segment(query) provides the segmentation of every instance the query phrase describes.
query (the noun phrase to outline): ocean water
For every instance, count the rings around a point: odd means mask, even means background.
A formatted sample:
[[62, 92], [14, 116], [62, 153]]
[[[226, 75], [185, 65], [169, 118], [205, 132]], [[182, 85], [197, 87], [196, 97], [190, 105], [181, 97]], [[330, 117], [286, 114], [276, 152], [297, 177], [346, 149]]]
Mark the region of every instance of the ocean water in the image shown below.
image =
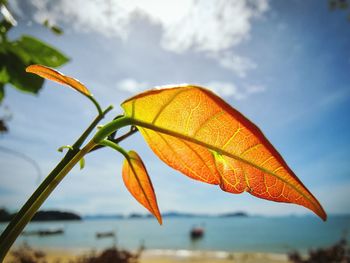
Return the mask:
[[[155, 219], [127, 219], [105, 220], [87, 220], [79, 222], [33, 222], [26, 227], [26, 231], [46, 229], [64, 228], [64, 234], [43, 237], [33, 236], [21, 236], [16, 242], [17, 246], [25, 241], [32, 247], [52, 249], [99, 249], [109, 247], [115, 243], [120, 247], [128, 249], [136, 249], [142, 244], [149, 249], [178, 249], [201, 250], [213, 250], [247, 252], [251, 251], [285, 253], [294, 250], [305, 252], [309, 249], [331, 245], [345, 235], [347, 239], [350, 228], [350, 216], [331, 216], [326, 223], [317, 218], [311, 217], [268, 217], [198, 218], [165, 218], [162, 226], [159, 226]], [[189, 232], [192, 227], [202, 225], [205, 230], [205, 235], [201, 240], [193, 241], [189, 238]], [[116, 239], [111, 238], [97, 239], [96, 232], [115, 231]], [[5, 224], [0, 224], [1, 231], [5, 228]]]

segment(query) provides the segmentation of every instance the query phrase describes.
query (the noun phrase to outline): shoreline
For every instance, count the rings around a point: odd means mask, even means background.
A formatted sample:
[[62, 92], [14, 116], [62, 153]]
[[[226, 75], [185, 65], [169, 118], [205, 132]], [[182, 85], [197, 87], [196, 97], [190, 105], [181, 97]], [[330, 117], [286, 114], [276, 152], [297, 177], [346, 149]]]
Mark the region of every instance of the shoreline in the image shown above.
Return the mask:
[[256, 252], [236, 252], [218, 251], [196, 250], [187, 250], [181, 249], [177, 250], [165, 249], [150, 249], [144, 251], [140, 259], [140, 263], [149, 263], [153, 262], [157, 263], [164, 262], [206, 262], [219, 262], [223, 263], [230, 262], [241, 262], [250, 263], [256, 262], [277, 263], [288, 262], [288, 255], [280, 253]]
[[[174, 249], [146, 249], [140, 254], [139, 263], [166, 263], [189, 262], [214, 263], [233, 263], [231, 262], [240, 263], [238, 262], [247, 263], [263, 262], [270, 263], [285, 263], [289, 262], [287, 254], [280, 253], [250, 252], [236, 252], [218, 251], [196, 250]], [[69, 262], [79, 257], [93, 254], [97, 254], [101, 252], [101, 250], [80, 249], [46, 249], [34, 248], [34, 250], [42, 252], [48, 263], [53, 263], [58, 261], [62, 263]], [[18, 249], [18, 248], [13, 249], [5, 259], [4, 263], [9, 263], [13, 257], [10, 253]]]

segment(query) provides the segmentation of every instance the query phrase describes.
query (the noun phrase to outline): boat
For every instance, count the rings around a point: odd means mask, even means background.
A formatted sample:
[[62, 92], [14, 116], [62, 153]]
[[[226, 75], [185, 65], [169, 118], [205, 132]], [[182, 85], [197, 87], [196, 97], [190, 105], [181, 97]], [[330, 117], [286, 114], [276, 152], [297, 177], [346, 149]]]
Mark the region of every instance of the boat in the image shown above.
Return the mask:
[[111, 237], [115, 237], [115, 233], [113, 232], [100, 232], [96, 233], [96, 238], [104, 238]]
[[64, 234], [64, 232], [63, 228], [59, 228], [55, 229], [45, 229], [30, 231], [24, 231], [22, 234], [22, 235], [27, 236], [35, 235], [40, 236], [44, 236], [57, 235]]
[[190, 232], [190, 236], [192, 240], [199, 239], [203, 237], [204, 235], [204, 228], [200, 227], [193, 227]]

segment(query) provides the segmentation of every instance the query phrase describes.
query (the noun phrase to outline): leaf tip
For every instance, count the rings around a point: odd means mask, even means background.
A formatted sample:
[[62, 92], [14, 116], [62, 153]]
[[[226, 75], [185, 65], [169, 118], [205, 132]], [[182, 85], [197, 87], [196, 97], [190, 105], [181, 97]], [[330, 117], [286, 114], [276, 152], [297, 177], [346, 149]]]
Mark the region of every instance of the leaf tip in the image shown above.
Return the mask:
[[60, 84], [66, 85], [74, 89], [79, 92], [88, 97], [92, 97], [92, 95], [88, 88], [78, 80], [74, 78], [67, 76], [60, 72], [52, 68], [37, 64], [32, 64], [34, 65], [31, 65], [26, 68], [26, 72], [35, 74], [41, 77], [49, 80], [54, 81]]
[[158, 214], [154, 214], [154, 215], [156, 218], [160, 226], [161, 225], [163, 224], [162, 217], [160, 213], [156, 213]]
[[327, 213], [325, 211], [321, 205], [318, 206], [320, 206], [317, 212], [315, 213], [325, 222], [326, 222], [328, 217]]
[[123, 166], [122, 175], [124, 183], [126, 187], [136, 200], [148, 210], [157, 220], [160, 225], [162, 225], [162, 218], [158, 206], [155, 193], [153, 187], [151, 180], [145, 167], [139, 155], [134, 151], [129, 151], [124, 162]]
[[25, 70], [26, 72], [31, 73], [35, 73], [35, 68], [37, 68], [37, 65], [29, 65], [31, 66], [27, 66]]
[[85, 160], [83, 156], [79, 161], [80, 166], [80, 170], [84, 169], [85, 165]]
[[309, 203], [304, 205], [305, 204], [300, 204], [314, 212], [317, 216], [323, 220], [324, 222], [327, 221], [327, 214], [324, 209], [320, 203], [313, 194], [306, 189], [307, 191], [311, 196], [309, 200]]

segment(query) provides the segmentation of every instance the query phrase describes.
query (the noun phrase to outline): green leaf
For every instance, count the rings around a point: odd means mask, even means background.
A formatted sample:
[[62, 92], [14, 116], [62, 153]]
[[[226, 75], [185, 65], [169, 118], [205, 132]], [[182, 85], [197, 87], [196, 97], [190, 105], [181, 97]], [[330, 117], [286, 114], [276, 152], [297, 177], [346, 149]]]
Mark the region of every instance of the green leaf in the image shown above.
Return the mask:
[[62, 65], [69, 61], [69, 58], [56, 49], [45, 43], [33, 37], [29, 36], [23, 36], [18, 40], [12, 42], [9, 48], [14, 53], [22, 59], [27, 65], [32, 64], [40, 64], [51, 67], [57, 67]]
[[[25, 71], [26, 66], [24, 62], [19, 58], [15, 55], [11, 53], [3, 54], [0, 53], [0, 67], [1, 69], [5, 68], [9, 77], [8, 82], [12, 84], [16, 88], [22, 91], [36, 94], [41, 88], [43, 84], [44, 80], [41, 78], [31, 74], [27, 74]], [[4, 78], [5, 80], [6, 75], [2, 72]]]
[[3, 133], [9, 132], [8, 131], [9, 129], [8, 128], [5, 121], [6, 120], [0, 119], [0, 134]]
[[62, 152], [63, 152], [64, 148], [65, 149], [73, 150], [73, 147], [70, 145], [66, 145], [59, 147], [57, 150], [57, 151]]
[[1, 35], [5, 35], [13, 26], [12, 24], [5, 20], [2, 20], [0, 23], [0, 33]]
[[80, 170], [82, 170], [85, 166], [85, 160], [83, 156], [79, 161], [80, 166]]
[[5, 95], [4, 84], [0, 84], [0, 104], [1, 104], [3, 99]]
[[8, 72], [6, 66], [2, 65], [4, 66], [0, 67], [0, 82], [1, 84], [5, 84], [5, 83], [9, 82], [10, 77]]
[[57, 26], [53, 25], [54, 26], [50, 26], [52, 27], [50, 28], [53, 33], [57, 35], [62, 35], [63, 33], [63, 29]]
[[61, 35], [63, 34], [63, 30], [59, 27], [54, 25], [50, 25], [49, 21], [47, 19], [43, 22], [43, 26], [44, 26], [52, 31], [53, 33], [57, 35]]

